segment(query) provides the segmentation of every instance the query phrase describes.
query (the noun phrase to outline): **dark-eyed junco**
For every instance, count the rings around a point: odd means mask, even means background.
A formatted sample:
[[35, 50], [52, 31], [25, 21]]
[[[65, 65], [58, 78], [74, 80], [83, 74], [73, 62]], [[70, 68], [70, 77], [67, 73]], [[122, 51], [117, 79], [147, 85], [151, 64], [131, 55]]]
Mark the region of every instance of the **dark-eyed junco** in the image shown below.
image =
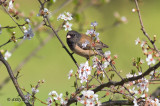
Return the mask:
[[102, 48], [107, 48], [109, 47], [101, 42], [94, 42], [94, 41], [90, 36], [83, 34], [81, 34], [76, 31], [69, 31], [67, 34], [67, 43], [70, 48], [73, 52], [74, 53], [78, 54], [79, 55], [87, 58], [88, 60], [89, 58], [89, 57], [94, 55], [103, 54]]

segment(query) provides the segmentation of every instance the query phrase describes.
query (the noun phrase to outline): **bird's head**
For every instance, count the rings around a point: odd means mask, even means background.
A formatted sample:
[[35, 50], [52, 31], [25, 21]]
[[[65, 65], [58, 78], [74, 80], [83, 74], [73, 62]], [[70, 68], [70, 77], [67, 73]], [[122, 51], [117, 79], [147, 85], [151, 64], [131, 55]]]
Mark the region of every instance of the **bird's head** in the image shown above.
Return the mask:
[[81, 38], [81, 34], [76, 31], [72, 31], [74, 30], [68, 32], [66, 38], [68, 39], [66, 40], [72, 42], [76, 42]]

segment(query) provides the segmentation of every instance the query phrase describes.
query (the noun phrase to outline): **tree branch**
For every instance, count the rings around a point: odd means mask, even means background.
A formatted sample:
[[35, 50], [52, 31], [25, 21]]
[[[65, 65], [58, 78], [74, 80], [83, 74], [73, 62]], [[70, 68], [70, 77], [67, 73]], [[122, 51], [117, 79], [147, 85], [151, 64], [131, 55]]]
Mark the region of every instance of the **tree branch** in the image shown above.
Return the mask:
[[48, 23], [50, 27], [54, 33], [61, 44], [63, 48], [64, 48], [71, 58], [79, 70], [79, 66], [72, 54], [72, 53], [69, 52], [69, 51], [62, 41], [57, 33], [52, 26], [50, 22], [48, 17], [46, 17]]
[[[95, 91], [93, 92], [96, 93], [102, 90], [103, 88], [113, 86], [111, 85], [116, 86], [123, 85], [128, 82], [137, 80], [142, 78], [143, 77], [147, 76], [151, 71], [155, 70], [160, 67], [160, 62], [158, 63], [152, 67], [151, 67], [148, 69], [142, 74], [138, 76], [129, 78], [122, 78], [124, 79], [118, 82], [114, 81], [110, 81], [106, 83], [104, 83], [100, 85], [91, 91]], [[75, 102], [76, 102], [78, 101], [74, 98], [70, 98], [68, 101], [67, 105], [69, 105]], [[81, 94], [80, 96], [82, 96]]]
[[102, 84], [96, 88], [92, 90], [95, 92], [95, 93], [99, 91], [105, 87], [110, 87], [112, 85], [116, 86], [120, 85], [124, 85], [123, 84], [128, 82], [137, 80], [142, 78], [143, 77], [144, 77], [150, 73], [151, 71], [155, 70], [160, 66], [160, 62], [158, 63], [152, 67], [151, 67], [148, 69], [142, 74], [138, 76], [129, 78], [125, 78], [122, 80], [118, 82], [112, 81], [111, 81], [107, 83]]
[[141, 27], [141, 29], [143, 33], [147, 38], [153, 46], [154, 47], [154, 51], [155, 49], [160, 55], [160, 53], [155, 44], [153, 43], [156, 43], [152, 40], [151, 39], [145, 29], [143, 23], [140, 11], [139, 7], [138, 2], [137, 0], [134, 0], [136, 5], [138, 15]]
[[119, 105], [117, 106], [126, 105], [133, 105], [133, 103], [127, 100], [118, 100], [114, 101], [110, 101], [104, 102], [100, 105], [103, 106], [110, 106]]
[[15, 77], [10, 66], [7, 61], [3, 58], [2, 54], [0, 52], [0, 60], [5, 66], [6, 67], [10, 77], [19, 95], [23, 101], [26, 105], [27, 106], [31, 106], [31, 105], [28, 100], [26, 100], [24, 95], [20, 88], [19, 89], [19, 85], [16, 78]]

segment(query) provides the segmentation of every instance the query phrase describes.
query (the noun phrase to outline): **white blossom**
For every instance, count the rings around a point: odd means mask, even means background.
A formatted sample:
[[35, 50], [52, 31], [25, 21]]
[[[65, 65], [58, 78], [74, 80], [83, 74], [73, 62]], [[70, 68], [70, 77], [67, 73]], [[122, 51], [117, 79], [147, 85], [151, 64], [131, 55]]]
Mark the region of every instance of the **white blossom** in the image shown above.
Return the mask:
[[13, 9], [13, 4], [12, 0], [10, 0], [8, 8], [8, 10]]
[[132, 93], [138, 94], [138, 91], [134, 89], [136, 88], [134, 86], [133, 88], [128, 90]]
[[72, 14], [68, 12], [63, 12], [65, 13], [60, 14], [57, 19], [58, 20], [63, 19], [61, 20], [68, 21], [69, 21], [73, 19], [72, 16]]
[[54, 96], [58, 96], [58, 93], [55, 91], [51, 91], [49, 94], [49, 95]]
[[92, 60], [93, 64], [92, 65], [93, 68], [97, 67], [98, 63], [98, 59], [95, 55]]
[[84, 48], [89, 44], [91, 43], [87, 40], [83, 43], [82, 44], [82, 48]]
[[90, 35], [94, 34], [94, 30], [92, 29], [88, 30], [87, 29], [86, 35]]
[[28, 30], [24, 30], [24, 35], [23, 39], [29, 39], [29, 41], [32, 37], [33, 39], [34, 34], [32, 30], [31, 26], [29, 26]]
[[140, 41], [139, 36], [135, 41], [136, 46], [138, 43], [140, 43]]
[[137, 101], [134, 97], [134, 102], [133, 100], [134, 106], [139, 106], [137, 103]]
[[92, 68], [89, 66], [88, 61], [85, 62], [87, 63], [84, 63], [80, 64], [78, 72], [79, 76], [79, 78], [82, 80], [79, 82], [84, 83], [82, 82], [87, 82], [88, 77], [91, 73]]
[[65, 31], [69, 30], [67, 31], [73, 30], [71, 28], [72, 24], [67, 21], [64, 26], [63, 24], [64, 29], [65, 27]]
[[130, 74], [126, 74], [126, 77], [129, 78], [133, 77], [133, 75], [129, 73]]
[[137, 86], [142, 92], [144, 91], [148, 92], [149, 88], [148, 90], [148, 83], [149, 81], [145, 78], [140, 79], [138, 80], [139, 84], [138, 82]]
[[30, 93], [26, 93], [28, 94], [23, 96], [26, 98], [24, 99], [28, 101], [29, 99], [30, 101], [31, 95]]
[[105, 57], [107, 57], [111, 55], [111, 52], [110, 51], [106, 51], [104, 54]]
[[141, 47], [145, 47], [143, 46], [147, 43], [144, 41], [141, 42]]
[[62, 97], [60, 102], [62, 106], [67, 106], [65, 105], [69, 102], [65, 100], [63, 100]]
[[134, 8], [133, 7], [132, 12], [136, 12], [136, 9]]
[[64, 14], [60, 14], [57, 19], [58, 20], [62, 19], [63, 21], [65, 17], [65, 15]]
[[4, 55], [4, 59], [7, 60], [9, 59], [7, 58], [10, 58], [12, 54], [8, 51], [6, 51]]
[[66, 13], [66, 20], [72, 20], [73, 18], [72, 19], [72, 14], [68, 12], [64, 12]]
[[74, 70], [70, 70], [69, 74], [68, 75], [68, 79], [70, 79], [70, 78], [73, 74], [72, 75], [73, 71]]
[[151, 54], [149, 54], [147, 58], [146, 59], [147, 63], [148, 61], [148, 65], [155, 64], [156, 62], [155, 58], [154, 60]]
[[44, 8], [44, 12], [47, 13], [48, 11], [48, 9], [46, 8]]
[[32, 89], [32, 93], [36, 94], [37, 92], [38, 94], [39, 90], [33, 87]]
[[47, 101], [47, 105], [50, 106], [52, 105], [53, 101], [51, 97], [47, 97], [49, 98], [45, 101]]
[[93, 106], [98, 105], [99, 106], [101, 104], [99, 100], [98, 102], [98, 95], [96, 94], [94, 94], [94, 92], [90, 90], [86, 91], [83, 91], [81, 92], [83, 95], [81, 98], [77, 99], [80, 103], [86, 106]]
[[99, 24], [95, 21], [96, 22], [92, 22], [91, 25], [92, 26], [94, 27], [98, 25]]
[[59, 96], [58, 93], [56, 97], [53, 98], [56, 100], [61, 100], [63, 95], [61, 92]]
[[104, 62], [103, 66], [102, 64], [103, 68], [107, 68], [110, 64], [107, 60], [106, 62]]
[[26, 18], [25, 21], [28, 23], [30, 23], [30, 19]]

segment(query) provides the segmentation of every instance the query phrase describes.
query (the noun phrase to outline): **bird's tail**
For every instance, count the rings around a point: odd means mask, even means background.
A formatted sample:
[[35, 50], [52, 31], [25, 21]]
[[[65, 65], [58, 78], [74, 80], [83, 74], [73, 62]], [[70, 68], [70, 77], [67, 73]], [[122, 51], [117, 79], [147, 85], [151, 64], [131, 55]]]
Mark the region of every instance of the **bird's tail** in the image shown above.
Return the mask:
[[103, 44], [104, 49], [105, 48], [109, 48], [109, 46], [105, 44]]
[[100, 56], [105, 54], [104, 53], [102, 50], [103, 49], [97, 49], [96, 51], [98, 52], [98, 56], [99, 54]]

